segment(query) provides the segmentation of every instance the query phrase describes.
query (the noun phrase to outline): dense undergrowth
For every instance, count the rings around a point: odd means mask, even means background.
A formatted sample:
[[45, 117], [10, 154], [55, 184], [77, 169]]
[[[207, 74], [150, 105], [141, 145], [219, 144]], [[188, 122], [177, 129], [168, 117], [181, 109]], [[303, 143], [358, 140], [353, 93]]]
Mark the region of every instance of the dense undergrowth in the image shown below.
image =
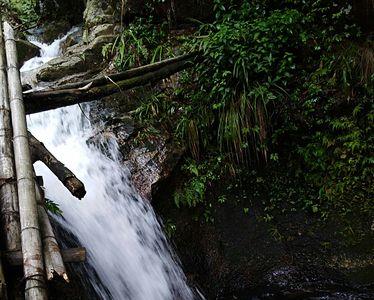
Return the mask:
[[[351, 220], [360, 220], [358, 228], [369, 230], [373, 216], [372, 189], [373, 167], [373, 140], [374, 44], [352, 20], [352, 7], [349, 1], [233, 1], [215, 0], [215, 21], [210, 24], [196, 23], [194, 33], [175, 38], [167, 25], [155, 25], [149, 20], [136, 20], [126, 28], [113, 45], [108, 45], [103, 52], [115, 55], [115, 64], [119, 70], [169, 57], [179, 51], [201, 51], [204, 60], [190, 70], [182, 73], [173, 91], [157, 91], [136, 110], [139, 120], [156, 127], [168, 125], [180, 142], [188, 148], [183, 169], [190, 178], [175, 196], [176, 206], [203, 207], [203, 216], [226, 200], [224, 193], [213, 201], [205, 197], [208, 190], [221, 183], [256, 179], [258, 172], [267, 171], [267, 177], [261, 177], [262, 184], [267, 187], [269, 199], [265, 208], [264, 220], [272, 220], [271, 212], [303, 210], [324, 220], [339, 219], [354, 231]], [[284, 182], [294, 182], [294, 187]], [[256, 194], [256, 184], [252, 192]]]

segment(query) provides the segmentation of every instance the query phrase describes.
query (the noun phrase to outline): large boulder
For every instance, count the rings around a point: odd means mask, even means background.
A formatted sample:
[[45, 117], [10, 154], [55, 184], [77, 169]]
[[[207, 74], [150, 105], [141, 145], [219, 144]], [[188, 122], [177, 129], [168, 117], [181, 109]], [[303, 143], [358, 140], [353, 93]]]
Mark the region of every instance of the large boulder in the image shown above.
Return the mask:
[[[184, 151], [182, 147], [176, 145], [169, 133], [162, 131], [155, 134], [148, 132], [140, 131], [137, 136], [137, 139], [133, 139], [129, 142], [122, 144], [121, 151], [124, 157], [125, 163], [128, 167], [131, 173], [132, 182], [137, 189], [140, 195], [149, 200], [151, 199], [157, 185], [160, 181], [164, 180], [170, 176], [175, 167], [178, 163]], [[143, 138], [138, 138], [143, 136]]]
[[120, 10], [118, 6], [121, 1], [107, 0], [87, 0], [85, 9], [83, 17], [84, 19], [84, 29], [83, 38], [84, 42], [89, 43], [96, 39], [98, 36], [105, 35], [114, 35], [115, 25], [119, 22], [120, 14]]
[[40, 53], [40, 48], [37, 46], [25, 40], [21, 40], [19, 38], [16, 42], [17, 47], [18, 59], [19, 65], [21, 65], [26, 61], [36, 56]]
[[101, 52], [104, 45], [113, 41], [114, 37], [113, 35], [100, 35], [88, 44], [82, 43], [75, 44], [74, 37], [70, 42], [72, 46], [63, 48], [63, 55], [53, 59], [44, 65], [37, 71], [36, 78], [40, 81], [49, 82], [63, 79], [65, 77], [84, 72], [95, 73], [103, 68], [103, 61]]
[[47, 82], [57, 80], [64, 77], [77, 73], [81, 73], [87, 69], [85, 61], [82, 56], [74, 55], [76, 56], [63, 57], [59, 57], [52, 60], [46, 65], [41, 68], [37, 74], [38, 81], [43, 81]]

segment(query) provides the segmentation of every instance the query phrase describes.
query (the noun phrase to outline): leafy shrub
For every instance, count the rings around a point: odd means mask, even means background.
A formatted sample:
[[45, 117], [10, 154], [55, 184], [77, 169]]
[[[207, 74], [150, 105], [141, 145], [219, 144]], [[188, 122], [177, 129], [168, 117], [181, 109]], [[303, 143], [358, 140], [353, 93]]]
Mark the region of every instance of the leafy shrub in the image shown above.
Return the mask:
[[[349, 1], [333, 2], [323, 1], [224, 1], [216, 0], [216, 20], [213, 24], [203, 25], [189, 47], [203, 51], [204, 60], [192, 73], [190, 79], [193, 83], [181, 94], [186, 101], [181, 118], [181, 135], [188, 143], [192, 157], [197, 161], [207, 159], [219, 149], [222, 157], [236, 163], [238, 169], [242, 163], [265, 162], [276, 155], [279, 163], [288, 167], [308, 188], [313, 187], [315, 196], [301, 197], [305, 204], [298, 206], [313, 212], [319, 212], [325, 219], [331, 213], [342, 215], [362, 214], [373, 215], [373, 206], [369, 200], [372, 193], [372, 150], [373, 86], [374, 54], [371, 42], [358, 43], [359, 30], [351, 21], [351, 6]], [[180, 194], [188, 199], [193, 190], [197, 190], [196, 199], [203, 202], [200, 182], [204, 182], [204, 175], [193, 174], [191, 181]], [[269, 187], [269, 193], [285, 194]], [[185, 200], [188, 204], [196, 202]]]
[[104, 46], [102, 53], [104, 57], [108, 58], [113, 56], [116, 69], [123, 70], [150, 63], [162, 60], [164, 58], [172, 55], [172, 50], [167, 40], [167, 36], [164, 24], [157, 26], [147, 22], [143, 19], [138, 19], [122, 30], [122, 33], [118, 35], [114, 42]]
[[[195, 35], [186, 37], [183, 48], [189, 51], [199, 51], [202, 55], [202, 61], [189, 71], [181, 72], [173, 95], [158, 91], [153, 97], [147, 97], [136, 111], [137, 116], [145, 123], [149, 121], [155, 125], [169, 124], [179, 141], [189, 149], [183, 169], [188, 177], [182, 188], [174, 195], [177, 206], [202, 207], [207, 213], [213, 204], [205, 199], [207, 192], [230, 175], [247, 176], [245, 170], [267, 169], [275, 166], [287, 170], [287, 176], [273, 172], [274, 180], [263, 180], [267, 184], [268, 200], [265, 209], [271, 218], [270, 212], [282, 207], [281, 203], [287, 201], [296, 203], [293, 209], [301, 209], [326, 219], [334, 215], [349, 218], [360, 215], [369, 220], [373, 213], [373, 206], [370, 201], [372, 190], [373, 115], [374, 65], [373, 42], [360, 35], [360, 30], [352, 21], [352, 7], [350, 1], [305, 0], [261, 1], [245, 1], [215, 0], [215, 21], [210, 24], [201, 24]], [[169, 45], [166, 30], [142, 20], [129, 26], [113, 47], [117, 66], [125, 68], [152, 61], [159, 46]], [[281, 184], [284, 177], [290, 184], [286, 187]], [[290, 187], [293, 180], [298, 187]], [[254, 184], [253, 195], [257, 192]]]
[[11, 14], [10, 18], [18, 18], [21, 22], [24, 27], [27, 28], [34, 26], [37, 22], [39, 18], [36, 7], [37, 7], [37, 1], [35, 0], [10, 0], [3, 3], [9, 8], [9, 13]]

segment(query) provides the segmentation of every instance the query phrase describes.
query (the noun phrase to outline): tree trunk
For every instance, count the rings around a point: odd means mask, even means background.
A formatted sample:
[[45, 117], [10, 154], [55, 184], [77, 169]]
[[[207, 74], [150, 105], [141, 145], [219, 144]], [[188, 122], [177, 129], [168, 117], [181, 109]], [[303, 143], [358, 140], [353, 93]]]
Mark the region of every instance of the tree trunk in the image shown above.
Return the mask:
[[14, 32], [10, 25], [5, 22], [4, 27], [5, 44], [8, 70], [8, 87], [10, 99], [10, 106], [13, 131], [13, 139], [17, 181], [21, 231], [21, 238], [23, 255], [24, 271], [24, 276], [26, 281], [25, 296], [25, 300], [40, 300], [47, 299], [46, 287], [45, 284], [42, 246], [38, 221], [37, 207], [33, 174], [33, 170], [28, 139], [25, 111], [22, 96], [22, 89], [18, 67], [16, 44], [14, 38]]
[[[119, 92], [152, 83], [168, 77], [173, 74], [192, 66], [191, 56], [184, 56], [158, 63], [145, 66], [114, 75], [99, 78], [95, 80], [87, 81], [78, 89], [78, 84], [70, 84], [54, 89], [32, 92], [28, 92], [24, 94], [26, 113], [30, 114], [84, 102], [99, 100], [104, 97]], [[117, 82], [113, 81], [120, 80]]]

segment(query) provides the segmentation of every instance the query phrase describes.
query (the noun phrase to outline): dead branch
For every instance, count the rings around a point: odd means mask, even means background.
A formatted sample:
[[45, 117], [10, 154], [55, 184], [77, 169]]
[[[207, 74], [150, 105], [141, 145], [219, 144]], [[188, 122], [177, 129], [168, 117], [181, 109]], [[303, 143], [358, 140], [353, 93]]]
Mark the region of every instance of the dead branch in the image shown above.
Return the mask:
[[86, 192], [84, 185], [63, 163], [56, 159], [54, 155], [44, 146], [44, 144], [37, 139], [29, 132], [29, 140], [32, 162], [40, 161], [44, 163], [57, 177], [71, 193], [73, 195], [79, 199], [81, 199], [85, 196]]

